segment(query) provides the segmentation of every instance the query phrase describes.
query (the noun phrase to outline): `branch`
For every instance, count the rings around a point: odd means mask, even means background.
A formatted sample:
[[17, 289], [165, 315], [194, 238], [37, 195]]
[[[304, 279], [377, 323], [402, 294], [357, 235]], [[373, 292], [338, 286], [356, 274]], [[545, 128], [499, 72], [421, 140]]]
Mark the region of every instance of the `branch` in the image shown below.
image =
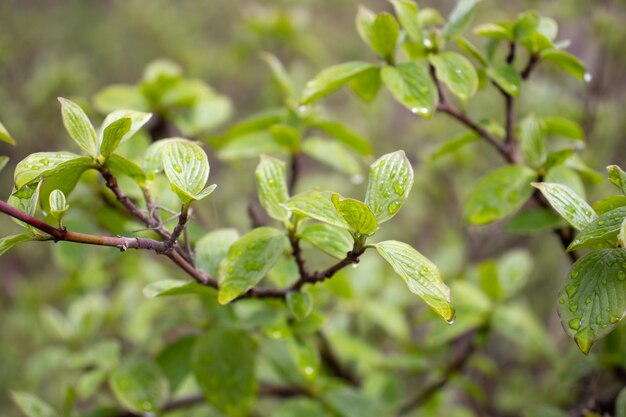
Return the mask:
[[342, 365], [340, 360], [336, 353], [332, 348], [329, 341], [323, 332], [319, 331], [317, 334], [317, 338], [319, 342], [321, 359], [332, 374], [341, 379], [347, 382], [354, 387], [361, 387], [361, 382], [360, 377], [347, 368]]
[[345, 258], [342, 259], [333, 265], [324, 270], [311, 273], [306, 273], [305, 275], [301, 275], [299, 280], [291, 286], [290, 291], [298, 291], [306, 284], [316, 284], [324, 281], [330, 278], [339, 271], [349, 265], [360, 263], [360, 256], [364, 253], [365, 249], [353, 250], [347, 253]]
[[288, 191], [289, 195], [293, 195], [298, 180], [300, 175], [301, 167], [301, 153], [297, 152], [291, 155], [290, 166], [290, 174], [288, 184]]
[[[181, 208], [181, 212], [180, 213], [178, 222], [170, 237], [166, 242], [166, 247], [169, 251], [175, 246], [177, 241], [186, 229], [188, 219], [189, 209], [189, 204], [183, 204]], [[189, 249], [186, 253], [190, 253]]]
[[522, 70], [521, 75], [522, 80], [527, 80], [530, 76], [532, 72], [540, 60], [539, 56], [536, 54], [532, 54], [529, 58], [529, 60], [525, 68]]

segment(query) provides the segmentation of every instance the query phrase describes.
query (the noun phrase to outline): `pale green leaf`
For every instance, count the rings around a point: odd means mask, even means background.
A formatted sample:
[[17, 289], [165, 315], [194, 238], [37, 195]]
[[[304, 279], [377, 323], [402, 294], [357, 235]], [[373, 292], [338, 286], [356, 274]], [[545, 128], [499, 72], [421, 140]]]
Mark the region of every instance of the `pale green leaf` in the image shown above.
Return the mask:
[[314, 137], [315, 138], [309, 138], [302, 144], [302, 151], [319, 162], [330, 166], [339, 171], [354, 176], [361, 174], [361, 168], [358, 159], [342, 143]]
[[595, 202], [592, 207], [597, 214], [600, 215], [619, 207], [626, 207], [626, 196], [621, 195], [617, 195], [613, 196]]
[[284, 124], [276, 124], [270, 127], [270, 131], [272, 135], [273, 140], [280, 146], [285, 148], [291, 153], [297, 152], [300, 146], [301, 138], [301, 134], [299, 130], [295, 127]]
[[383, 156], [370, 165], [370, 172], [369, 181], [365, 199], [365, 203], [370, 207], [376, 218], [379, 224], [391, 219], [399, 210], [407, 199], [413, 184], [414, 174], [411, 165], [403, 151], [397, 151]]
[[458, 0], [457, 4], [449, 16], [446, 24], [443, 29], [443, 36], [449, 39], [456, 37], [462, 33], [470, 23], [475, 13], [477, 0]]
[[[153, 114], [129, 110], [117, 110], [107, 115], [100, 129], [99, 135], [100, 151], [106, 158], [113, 152], [119, 144], [129, 139], [150, 120]], [[129, 122], [123, 122], [126, 118]]]
[[59, 415], [51, 406], [34, 395], [26, 392], [16, 391], [11, 391], [10, 394], [12, 400], [23, 414], [26, 417], [59, 417]]
[[422, 42], [423, 38], [422, 28], [421, 27], [418, 18], [418, 5], [412, 0], [390, 0], [393, 5], [395, 11], [402, 26], [411, 39], [417, 42]]
[[257, 392], [258, 386], [255, 376], [255, 348], [252, 340], [244, 330], [214, 328], [199, 337], [192, 354], [192, 365], [196, 380], [207, 400], [229, 416], [236, 417], [247, 416]]
[[487, 73], [491, 79], [507, 93], [515, 97], [520, 94], [522, 81], [521, 77], [517, 70], [512, 65], [506, 64], [488, 68]]
[[573, 191], [584, 199], [586, 195], [585, 186], [578, 173], [574, 170], [563, 165], [557, 165], [549, 169], [546, 173], [543, 179], [544, 182], [557, 183], [564, 185], [572, 189]]
[[108, 166], [112, 172], [116, 177], [127, 176], [131, 178], [139, 184], [143, 184], [146, 180], [146, 175], [142, 168], [133, 162], [117, 154], [112, 154], [107, 162]]
[[534, 115], [529, 115], [520, 122], [520, 130], [519, 134], [520, 146], [525, 163], [532, 167], [537, 168], [541, 166], [546, 162], [548, 154], [547, 146], [545, 138], [546, 134], [545, 129], [541, 121], [537, 119]]
[[388, 60], [392, 60], [395, 52], [399, 35], [399, 26], [396, 20], [391, 14], [384, 12], [377, 15], [369, 30], [368, 43], [377, 54], [381, 57]]
[[311, 399], [299, 398], [297, 399], [287, 400], [281, 403], [280, 407], [271, 415], [274, 417], [301, 417], [305, 416], [326, 417], [332, 417], [321, 403]]
[[317, 248], [331, 256], [338, 259], [343, 259], [353, 246], [353, 240], [349, 233], [343, 230], [324, 223], [306, 224], [299, 232], [298, 235], [301, 239], [310, 243]]
[[384, 241], [374, 245], [381, 256], [391, 265], [395, 272], [403, 278], [407, 284], [410, 291], [422, 298], [434, 311], [448, 321], [453, 321], [455, 314], [454, 309], [450, 302], [450, 292], [448, 287], [444, 283], [440, 273], [436, 266], [430, 261], [406, 243], [395, 241]]
[[163, 160], [163, 165], [165, 173], [173, 190], [185, 204], [200, 198], [209, 176], [209, 164], [207, 156], [203, 149], [198, 145], [189, 141], [174, 140], [172, 141], [167, 141], [161, 152]]
[[437, 101], [437, 93], [435, 85], [426, 69], [422, 66], [413, 62], [401, 63], [395, 67], [384, 67], [381, 74], [384, 83], [398, 101], [408, 108], [412, 112], [427, 118], [430, 118], [434, 112]]
[[555, 353], [555, 348], [543, 325], [528, 307], [517, 303], [510, 303], [505, 305], [501, 305], [496, 308], [493, 314], [492, 323], [495, 330], [523, 348], [529, 351], [550, 356]]
[[542, 60], [553, 64], [560, 68], [566, 72], [581, 80], [590, 81], [592, 77], [587, 73], [583, 64], [574, 56], [562, 50], [556, 49], [547, 49], [542, 51], [540, 55]]
[[586, 226], [576, 237], [568, 247], [568, 251], [577, 250], [583, 248], [593, 248], [603, 243], [611, 243], [615, 241], [621, 229], [622, 224], [626, 216], [626, 207], [619, 207], [597, 217]]
[[9, 157], [5, 156], [0, 156], [0, 171], [1, 171], [5, 168], [8, 163], [10, 159]]
[[475, 142], [481, 138], [476, 132], [470, 131], [461, 134], [450, 139], [444, 142], [439, 148], [434, 151], [431, 155], [432, 160], [436, 160], [444, 156], [455, 152], [465, 146]]
[[359, 5], [357, 14], [356, 19], [356, 25], [357, 31], [361, 39], [369, 46], [370, 42], [372, 27], [377, 15], [372, 11], [363, 5]]
[[514, 39], [514, 35], [510, 27], [506, 25], [501, 24], [497, 23], [485, 23], [487, 24], [482, 24], [474, 28], [473, 31], [476, 35], [490, 38], [500, 40], [504, 40], [511, 41]]
[[561, 117], [548, 117], [543, 119], [543, 124], [546, 130], [546, 134], [549, 136], [555, 136], [577, 141], [584, 141], [585, 135], [583, 130], [580, 124], [568, 119]]
[[107, 87], [97, 93], [93, 98], [94, 106], [99, 112], [107, 114], [120, 109], [125, 109], [146, 110], [149, 106], [137, 87], [133, 85], [119, 84], [115, 84]]
[[609, 181], [614, 185], [620, 189], [626, 195], [626, 173], [619, 166], [615, 165], [611, 165], [606, 168], [609, 175]]
[[287, 306], [292, 314], [297, 320], [302, 320], [308, 316], [312, 311], [314, 307], [314, 302], [312, 296], [308, 292], [304, 291], [291, 291], [287, 294], [286, 299]]
[[60, 190], [67, 196], [69, 196], [85, 171], [89, 169], [95, 168], [95, 163], [91, 157], [84, 156], [61, 163], [53, 170], [46, 172], [43, 183], [41, 187], [41, 204], [43, 209], [49, 213], [49, 196], [52, 191], [56, 189]]
[[331, 200], [337, 212], [341, 215], [348, 225], [353, 233], [355, 232], [358, 235], [369, 236], [374, 234], [378, 228], [378, 224], [376, 218], [367, 204], [353, 199], [343, 198], [338, 194], [333, 194]]
[[159, 367], [154, 363], [148, 360], [142, 359], [131, 359], [114, 370], [110, 376], [109, 383], [112, 391], [118, 401], [126, 408], [132, 411], [140, 413], [153, 413], [157, 412], [167, 399], [169, 394], [169, 388], [168, 383]]
[[272, 73], [274, 79], [277, 83], [286, 97], [291, 97], [295, 98], [295, 89], [292, 81], [282, 63], [275, 55], [268, 53], [264, 52], [261, 53], [261, 57], [266, 63], [269, 67]]
[[69, 209], [69, 207], [66, 202], [66, 198], [64, 193], [60, 190], [56, 189], [50, 193], [49, 197], [49, 201], [50, 213], [53, 217], [57, 218], [61, 218], [65, 212]]
[[459, 47], [465, 54], [472, 58], [482, 65], [487, 67], [488, 63], [488, 60], [480, 50], [472, 43], [467, 39], [463, 37], [457, 37], [456, 40]]
[[320, 355], [317, 346], [310, 341], [302, 339], [298, 337], [289, 338], [289, 347], [290, 353], [300, 374], [307, 380], [312, 381], [316, 378], [319, 373], [320, 367]]
[[0, 256], [18, 244], [24, 242], [35, 240], [35, 237], [31, 234], [23, 233], [25, 234], [21, 234], [9, 236], [0, 239]]
[[561, 289], [559, 299], [559, 314], [564, 327], [570, 336], [572, 336], [583, 353], [588, 354], [595, 341], [603, 337], [614, 329], [626, 313], [626, 254], [622, 248], [616, 249], [605, 249], [592, 252], [584, 256], [574, 264]]
[[229, 161], [247, 158], [256, 158], [262, 154], [269, 154], [283, 152], [284, 150], [273, 138], [272, 133], [263, 131], [264, 132], [254, 132], [242, 135], [230, 141], [223, 147], [219, 150], [218, 155], [222, 160]]
[[283, 204], [287, 209], [300, 215], [307, 217], [335, 226], [346, 229], [349, 228], [342, 216], [338, 213], [333, 204], [331, 199], [333, 192], [328, 192], [311, 191], [296, 195]]
[[418, 12], [418, 20], [421, 27], [424, 28], [432, 26], [436, 26], [443, 25], [446, 21], [437, 9], [433, 8], [424, 8]]
[[236, 229], [217, 229], [205, 235], [197, 242], [195, 247], [196, 265], [202, 270], [213, 276], [217, 276], [220, 262], [228, 256], [228, 251], [231, 245], [241, 237]]
[[218, 298], [219, 304], [226, 304], [254, 287], [277, 261], [282, 254], [287, 244], [287, 239], [281, 231], [273, 228], [265, 227], [260, 227], [249, 232], [232, 245], [229, 249], [227, 258], [219, 266], [219, 280], [220, 284]]
[[570, 188], [564, 185], [553, 183], [534, 183], [533, 186], [539, 189], [550, 204], [565, 220], [578, 230], [584, 229], [588, 224], [594, 220], [597, 216], [593, 209], [579, 196]]
[[480, 179], [471, 192], [465, 206], [464, 215], [468, 222], [474, 224], [487, 224], [501, 219], [515, 212], [529, 199], [533, 192], [530, 183], [537, 179], [537, 174], [532, 169], [519, 165], [508, 165], [492, 171]]
[[563, 219], [552, 211], [547, 209], [535, 209], [518, 213], [508, 222], [505, 230], [507, 233], [516, 234], [530, 234], [548, 231], [560, 228], [565, 226]]
[[472, 97], [476, 92], [478, 88], [478, 76], [474, 67], [467, 58], [455, 52], [444, 52], [438, 55], [429, 55], [429, 59], [431, 63], [435, 68], [438, 77], [443, 83], [447, 85], [451, 92], [460, 98], [465, 101]]
[[343, 386], [326, 391], [323, 395], [323, 401], [334, 413], [332, 414], [341, 417], [380, 417], [386, 414], [382, 405], [377, 402], [372, 396], [366, 394], [354, 388]]
[[94, 158], [98, 155], [99, 147], [96, 132], [88, 117], [82, 109], [75, 103], [64, 98], [59, 98], [62, 108], [63, 123], [67, 131], [81, 149]]
[[615, 401], [615, 417], [626, 417], [626, 387], [622, 388], [618, 395], [616, 400]]
[[362, 73], [376, 67], [372, 64], [364, 62], [355, 61], [341, 64], [330, 67], [324, 70], [306, 84], [300, 100], [302, 104], [308, 104], [314, 102], [338, 89], [348, 82], [352, 78]]
[[19, 189], [28, 184], [37, 182], [46, 177], [54, 174], [55, 169], [65, 162], [81, 158], [80, 156], [69, 152], [41, 152], [31, 154], [17, 164], [14, 175], [15, 189]]
[[328, 120], [314, 120], [313, 125], [318, 128], [331, 137], [345, 145], [361, 155], [366, 156], [371, 155], [372, 151], [370, 142], [362, 136], [349, 128], [344, 123]]
[[380, 74], [381, 70], [378, 66], [365, 71], [353, 77], [349, 81], [349, 85], [353, 92], [362, 100], [368, 103], [374, 100], [378, 93], [382, 84], [381, 76]]
[[0, 141], [15, 145], [15, 141], [1, 122], [0, 125]]
[[288, 220], [290, 216], [290, 212], [281, 204], [288, 200], [289, 196], [287, 188], [286, 173], [286, 168], [285, 163], [277, 159], [262, 155], [261, 160], [255, 171], [257, 183], [257, 190], [260, 202], [270, 217], [279, 221], [284, 221]]
[[153, 298], [169, 296], [197, 294], [203, 295], [210, 294], [214, 294], [214, 290], [209, 287], [201, 285], [194, 281], [187, 281], [171, 279], [166, 279], [151, 283], [144, 287], [143, 293], [146, 298]]

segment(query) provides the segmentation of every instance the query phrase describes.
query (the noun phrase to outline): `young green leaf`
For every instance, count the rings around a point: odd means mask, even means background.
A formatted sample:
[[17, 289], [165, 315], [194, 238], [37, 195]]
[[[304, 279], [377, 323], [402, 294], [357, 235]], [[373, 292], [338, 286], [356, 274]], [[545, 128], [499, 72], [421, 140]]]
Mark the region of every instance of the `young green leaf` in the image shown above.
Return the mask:
[[109, 383], [112, 391], [118, 401], [126, 408], [131, 411], [141, 413], [152, 413], [157, 412], [167, 399], [169, 392], [168, 383], [160, 369], [156, 364], [148, 360], [142, 359], [131, 359], [113, 371], [109, 379]]
[[299, 238], [310, 243], [314, 246], [332, 257], [339, 259], [343, 259], [353, 246], [353, 240], [349, 233], [343, 230], [324, 223], [308, 224], [301, 228], [298, 234]]
[[36, 238], [32, 234], [28, 233], [24, 233], [22, 234], [14, 235], [5, 237], [0, 239], [0, 256], [15, 246], [20, 243], [34, 240]]
[[289, 346], [291, 355], [301, 375], [307, 380], [311, 381], [315, 379], [319, 373], [320, 365], [320, 355], [317, 346], [310, 341], [302, 339], [298, 337], [289, 338]]
[[269, 67], [272, 73], [274, 79], [282, 91], [286, 98], [295, 98], [295, 90], [293, 83], [281, 61], [274, 55], [266, 52], [262, 52], [260, 56], [266, 63]]
[[42, 179], [54, 174], [54, 171], [62, 164], [68, 161], [81, 158], [80, 156], [69, 152], [41, 152], [31, 154], [17, 164], [14, 175], [15, 188], [19, 190], [24, 186], [31, 183], [38, 182]]
[[599, 200], [594, 203], [592, 207], [597, 214], [600, 215], [619, 207], [626, 207], [626, 196], [622, 195], [614, 195], [616, 196], [611, 196], [605, 199]]
[[488, 60], [480, 50], [472, 43], [467, 39], [463, 37], [457, 37], [456, 40], [459, 47], [465, 54], [472, 58], [476, 61], [483, 66], [488, 66]]
[[129, 110], [117, 110], [107, 115], [99, 131], [98, 140], [100, 144], [100, 153], [107, 158], [117, 148], [119, 144], [129, 139], [150, 120], [152, 114]]
[[294, 127], [288, 125], [282, 124], [276, 124], [272, 126], [271, 125], [270, 129], [273, 139], [278, 145], [285, 148], [290, 153], [294, 153], [298, 151], [300, 147], [301, 138], [301, 134], [299, 130]]
[[277, 159], [262, 155], [261, 160], [256, 170], [257, 190], [260, 202], [271, 218], [283, 222], [288, 220], [290, 216], [290, 212], [281, 204], [288, 200], [289, 197], [287, 188], [285, 163]]
[[5, 156], [0, 156], [0, 171], [1, 171], [5, 168], [8, 163], [10, 159], [9, 157]]
[[229, 416], [238, 417], [247, 416], [257, 391], [258, 387], [255, 376], [255, 348], [252, 340], [244, 330], [213, 328], [198, 338], [192, 353], [192, 365], [196, 380], [207, 400]]
[[271, 133], [266, 131], [245, 134], [230, 141], [223, 147], [219, 150], [218, 155], [222, 160], [229, 161], [247, 158], [257, 158], [262, 154], [267, 154], [284, 153], [284, 147], [278, 144]]
[[522, 81], [520, 75], [512, 65], [506, 64], [488, 68], [487, 73], [491, 79], [507, 93], [512, 96], [516, 97], [520, 94]]
[[434, 112], [437, 101], [437, 93], [435, 85], [426, 69], [422, 66], [413, 62], [406, 62], [393, 67], [384, 67], [381, 74], [384, 83], [398, 101], [415, 113], [427, 118], [430, 118]]
[[576, 57], [564, 51], [557, 49], [547, 49], [542, 51], [540, 55], [542, 60], [552, 63], [566, 72], [581, 80], [587, 81], [587, 82], [591, 81], [591, 75], [587, 73], [585, 67]]
[[353, 92], [362, 100], [368, 103], [374, 100], [378, 93], [382, 84], [381, 75], [380, 76], [381, 70], [379, 67], [374, 67], [359, 74], [353, 77], [349, 81], [349, 85]]
[[374, 234], [378, 228], [378, 224], [374, 215], [368, 205], [357, 200], [347, 198], [343, 199], [339, 194], [333, 194], [331, 200], [337, 212], [341, 215], [348, 225], [353, 233], [364, 236], [369, 236]]
[[308, 104], [316, 101], [323, 97], [328, 95], [341, 87], [354, 77], [359, 75], [368, 70], [376, 67], [372, 64], [363, 62], [354, 61], [333, 66], [326, 69], [321, 72], [312, 80], [306, 84], [300, 100], [302, 104]]
[[606, 168], [609, 175], [609, 181], [618, 188], [626, 195], [626, 173], [619, 166], [615, 165], [611, 165]]
[[312, 122], [315, 127], [321, 130], [326, 134], [350, 148], [362, 156], [369, 156], [372, 152], [372, 148], [370, 142], [361, 135], [347, 127], [346, 125], [340, 122], [328, 120], [316, 120]]
[[376, 14], [372, 11], [363, 5], [359, 5], [357, 14], [356, 19], [356, 23], [357, 31], [362, 40], [369, 46], [370, 44], [371, 32], [373, 24], [376, 18]]
[[468, 222], [472, 224], [487, 224], [501, 219], [517, 211], [530, 197], [533, 191], [530, 183], [538, 178], [534, 170], [520, 165], [508, 165], [492, 171], [480, 179], [470, 194], [465, 206], [464, 215]]
[[561, 217], [550, 210], [546, 209], [537, 209], [518, 213], [507, 223], [506, 232], [512, 234], [521, 234], [523, 235], [544, 232], [559, 228], [565, 225], [565, 223]]
[[12, 400], [26, 417], [59, 417], [59, 415], [51, 406], [34, 395], [26, 392], [16, 391], [11, 391], [10, 396]]
[[302, 151], [319, 162], [330, 166], [339, 171], [353, 176], [357, 176], [361, 174], [361, 167], [357, 158], [348, 150], [346, 146], [340, 143], [320, 138], [313, 137], [306, 140], [302, 146]]
[[301, 215], [307, 217], [338, 227], [345, 229], [349, 228], [342, 216], [338, 213], [333, 204], [331, 199], [333, 192], [328, 192], [311, 191], [296, 195], [283, 204], [288, 210]]
[[290, 291], [286, 297], [286, 302], [289, 309], [292, 315], [298, 320], [302, 320], [308, 316], [312, 311], [314, 306], [313, 299], [310, 293], [303, 291]]
[[583, 248], [593, 248], [603, 243], [610, 243], [615, 241], [621, 229], [622, 224], [626, 216], [626, 207], [620, 207], [599, 216], [589, 223], [576, 237], [567, 249], [571, 251]]
[[382, 12], [376, 16], [376, 17], [370, 28], [368, 42], [374, 51], [381, 57], [389, 62], [393, 62], [399, 35], [399, 26], [396, 20], [390, 13]]
[[370, 165], [370, 173], [367, 192], [366, 193], [365, 202], [370, 208], [379, 224], [391, 219], [399, 210], [407, 199], [413, 184], [414, 176], [413, 170], [409, 161], [403, 151], [398, 151], [384, 155]]
[[418, 12], [418, 20], [420, 27], [425, 28], [433, 26], [437, 26], [442, 25], [446, 23], [446, 21], [437, 9], [433, 8], [424, 8]]
[[498, 40], [514, 41], [514, 35], [511, 27], [508, 25], [496, 23], [488, 23], [477, 26], [472, 30], [476, 35]]
[[390, 0], [393, 5], [395, 11], [402, 26], [410, 38], [416, 42], [421, 43], [423, 39], [422, 29], [419, 23], [418, 16], [418, 5], [412, 0]]
[[395, 241], [384, 241], [374, 245], [381, 256], [391, 265], [395, 272], [403, 278], [407, 284], [410, 291], [422, 298], [434, 311], [446, 320], [450, 322], [454, 320], [455, 313], [450, 301], [450, 293], [449, 289], [443, 282], [440, 272], [434, 264], [406, 243]]
[[175, 279], [167, 279], [153, 282], [145, 286], [143, 290], [143, 295], [147, 298], [152, 298], [185, 295], [214, 295], [214, 290], [207, 286], [201, 285], [194, 281], [187, 281]]
[[626, 253], [620, 248], [594, 251], [584, 256], [574, 264], [561, 289], [559, 300], [559, 314], [564, 327], [569, 335], [573, 337], [576, 343], [583, 353], [588, 354], [595, 341], [603, 337], [614, 329], [626, 313]]
[[547, 136], [555, 136], [576, 141], [584, 141], [585, 135], [583, 130], [580, 124], [568, 119], [561, 117], [548, 117], [543, 119], [543, 123]]
[[224, 258], [228, 255], [228, 251], [231, 245], [235, 243], [240, 237], [237, 229], [217, 229], [205, 235], [197, 242], [195, 247], [196, 265], [202, 270], [213, 276], [217, 276], [219, 265]]
[[432, 160], [436, 160], [444, 156], [455, 152], [465, 146], [475, 142], [481, 137], [476, 133], [472, 131], [468, 131], [470, 132], [465, 132], [446, 141], [437, 149], [433, 152], [430, 156]]
[[1, 122], [0, 125], [0, 141], [15, 145], [15, 141]]
[[525, 163], [534, 168], [539, 168], [547, 161], [548, 152], [545, 137], [545, 129], [540, 120], [538, 120], [534, 115], [530, 115], [521, 121], [519, 134], [520, 146]]
[[137, 86], [125, 84], [115, 84], [104, 88], [97, 93], [93, 98], [93, 103], [96, 110], [102, 113], [108, 114], [117, 110], [125, 108], [140, 110], [147, 110], [149, 105]]
[[62, 106], [63, 123], [67, 131], [82, 150], [92, 157], [98, 156], [99, 146], [96, 133], [89, 119], [83, 110], [75, 103], [60, 96], [59, 100]]
[[107, 165], [116, 177], [127, 176], [129, 177], [139, 184], [143, 184], [147, 178], [145, 173], [142, 168], [133, 162], [117, 154], [112, 154], [107, 161]]
[[194, 200], [198, 200], [207, 196], [214, 188], [214, 186], [205, 187], [210, 171], [208, 159], [203, 149], [198, 145], [190, 141], [178, 140], [172, 140], [165, 143], [161, 151], [164, 170], [173, 191], [177, 194], [184, 204], [187, 204]]
[[543, 179], [544, 182], [557, 183], [567, 186], [584, 199], [585, 199], [586, 193], [585, 186], [578, 173], [574, 170], [564, 165], [557, 165], [550, 168], [546, 173]]
[[69, 208], [67, 204], [65, 194], [61, 190], [55, 189], [50, 193], [49, 198], [50, 214], [55, 218], [60, 220]]
[[228, 255], [219, 268], [219, 280], [220, 284], [218, 298], [219, 304], [226, 304], [255, 286], [278, 260], [286, 246], [287, 240], [282, 231], [268, 227], [260, 227], [246, 234], [229, 248]]
[[541, 191], [552, 207], [569, 223], [578, 230], [584, 229], [588, 224], [594, 220], [597, 216], [593, 209], [579, 196], [570, 188], [564, 185], [553, 183], [533, 183], [532, 185]]
[[478, 88], [478, 76], [474, 67], [467, 58], [455, 52], [444, 52], [438, 55], [429, 55], [429, 59], [431, 63], [435, 68], [438, 76], [441, 81], [447, 85], [451, 92], [463, 100], [466, 101], [474, 95]]
[[475, 13], [475, 11], [477, 0], [458, 0], [457, 4], [449, 16], [446, 24], [443, 29], [443, 34], [445, 38], [450, 39], [460, 35], [467, 27], [470, 23]]
[[171, 393], [174, 394], [192, 372], [191, 360], [193, 349], [198, 338], [196, 335], [190, 336], [183, 336], [175, 340], [160, 351], [155, 359], [157, 364], [161, 369], [163, 373], [166, 377], [169, 383]]
[[53, 170], [49, 171], [43, 176], [45, 179], [41, 187], [41, 202], [42, 208], [49, 213], [49, 195], [53, 190], [58, 189], [63, 192], [66, 196], [69, 196], [82, 176], [85, 171], [90, 169], [95, 168], [95, 161], [90, 157], [84, 156], [64, 162], [59, 165]]

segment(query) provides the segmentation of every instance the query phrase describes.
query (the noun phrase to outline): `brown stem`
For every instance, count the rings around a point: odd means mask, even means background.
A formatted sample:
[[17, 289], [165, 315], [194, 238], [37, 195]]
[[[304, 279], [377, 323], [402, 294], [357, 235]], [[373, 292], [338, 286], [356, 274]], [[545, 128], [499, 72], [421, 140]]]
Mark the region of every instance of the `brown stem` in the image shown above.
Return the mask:
[[354, 387], [361, 387], [361, 380], [352, 370], [343, 366], [340, 360], [326, 336], [322, 331], [317, 332], [317, 337], [320, 348], [320, 354], [323, 362], [330, 372], [335, 376], [347, 382]]
[[521, 75], [522, 80], [527, 80], [530, 76], [532, 72], [540, 60], [539, 56], [536, 54], [531, 54], [531, 55], [527, 64], [525, 68], [522, 70]]
[[166, 247], [169, 251], [175, 246], [177, 241], [186, 229], [187, 222], [188, 220], [189, 208], [188, 204], [183, 204], [181, 208], [181, 212], [180, 213], [178, 222], [171, 235], [169, 239], [165, 241]]
[[291, 155], [290, 166], [290, 174], [288, 184], [288, 189], [289, 195], [293, 195], [295, 190], [296, 185], [300, 175], [301, 167], [301, 153], [297, 152]]

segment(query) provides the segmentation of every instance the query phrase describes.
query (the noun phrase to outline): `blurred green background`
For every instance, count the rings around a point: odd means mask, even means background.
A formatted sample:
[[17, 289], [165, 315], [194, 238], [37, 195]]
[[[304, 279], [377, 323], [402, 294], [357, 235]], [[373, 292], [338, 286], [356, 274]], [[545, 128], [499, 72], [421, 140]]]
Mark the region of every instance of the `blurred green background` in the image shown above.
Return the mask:
[[[387, 1], [327, 0], [112, 0], [108, 1], [4, 0], [0, 2], [0, 119], [18, 142], [18, 147], [1, 146], [1, 153], [11, 156], [11, 167], [29, 153], [67, 148], [70, 142], [62, 126], [57, 96], [70, 97], [88, 105], [97, 91], [112, 83], [137, 83], [147, 63], [162, 57], [180, 63], [187, 75], [201, 79], [232, 100], [231, 120], [202, 135], [207, 141], [225, 131], [231, 123], [260, 110], [281, 105], [281, 96], [259, 54], [263, 50], [277, 55], [301, 84], [326, 66], [344, 61], [375, 59], [357, 35], [354, 20], [359, 3], [378, 11], [391, 9]], [[532, 253], [532, 274], [519, 302], [533, 312], [538, 324], [520, 324], [523, 342], [512, 343], [504, 332], [492, 336], [466, 375], [435, 404], [421, 415], [474, 415], [469, 406], [458, 411], [455, 405], [487, 400], [495, 415], [550, 415], [552, 408], [570, 409], [577, 406], [577, 397], [592, 395], [600, 399], [605, 387], [619, 386], [626, 362], [623, 325], [589, 357], [583, 357], [565, 334], [555, 313], [557, 292], [567, 268], [567, 259], [553, 235], [522, 237], [506, 234], [503, 223], [471, 229], [462, 221], [462, 201], [479, 175], [502, 162], [480, 142], [436, 162], [428, 156], [443, 141], [464, 130], [444, 115], [426, 122], [402, 108], [386, 93], [367, 106], [344, 91], [324, 101], [325, 110], [371, 140], [375, 156], [403, 148], [416, 168], [416, 184], [407, 204], [382, 235], [410, 242], [439, 265], [447, 282], [470, 275], [479, 262], [497, 258], [514, 248]], [[197, 305], [188, 301], [142, 302], [141, 288], [149, 281], [181, 273], [164, 267], [152, 257], [75, 246], [29, 243], [0, 258], [0, 411], [7, 416], [17, 415], [7, 396], [8, 389], [32, 390], [53, 403], [60, 404], [60, 385], [82, 378], [83, 366], [74, 356], [102, 338], [119, 341], [123, 352], [140, 343], [150, 353], [160, 345], [146, 346], [173, 328], [184, 329]], [[572, 41], [569, 51], [580, 57], [594, 77], [589, 85], [540, 67], [520, 100], [519, 112], [568, 116], [582, 123], [587, 136], [586, 163], [602, 172], [606, 165], [624, 163], [626, 84], [626, 0], [481, 1], [474, 23], [510, 18], [529, 7], [555, 19], [560, 25], [560, 38]], [[397, 296], [398, 288], [389, 284], [377, 299], [381, 284], [372, 282], [386, 273], [378, 264], [345, 274], [361, 297], [346, 296], [337, 303], [327, 302], [331, 328], [341, 329], [347, 319], [373, 322], [381, 310], [372, 306], [389, 302], [386, 323], [363, 324], [363, 340], [380, 340], [367, 351], [336, 337], [344, 356], [366, 369], [380, 355], [398, 351], [375, 336], [384, 333], [403, 340], [403, 352], [411, 352], [410, 369], [419, 371], [428, 358], [444, 362], [449, 349], [438, 350], [424, 342], [425, 317], [413, 315], [413, 297]], [[209, 228], [231, 226], [244, 230], [250, 227], [246, 212], [247, 199], [254, 195], [254, 160], [225, 165], [208, 145], [212, 179], [220, 188], [198, 211]], [[308, 159], [299, 189], [317, 186], [360, 197], [365, 187]], [[100, 214], [91, 187], [83, 186], [72, 198], [74, 206], [87, 208], [67, 221], [86, 232], [98, 227], [89, 218]], [[51, 329], [52, 311], [75, 315], [87, 333], [68, 342]], [[477, 118], [488, 115], [501, 117], [502, 107], [497, 92], [480, 93], [470, 110]], [[591, 200], [609, 195], [607, 181], [587, 188]], [[447, 14], [455, 4], [454, 0], [419, 2]], [[11, 168], [0, 173], [2, 195], [8, 196], [12, 187]], [[8, 219], [0, 218], [2, 236], [17, 228]], [[95, 120], [103, 117], [94, 110], [90, 114]]]

